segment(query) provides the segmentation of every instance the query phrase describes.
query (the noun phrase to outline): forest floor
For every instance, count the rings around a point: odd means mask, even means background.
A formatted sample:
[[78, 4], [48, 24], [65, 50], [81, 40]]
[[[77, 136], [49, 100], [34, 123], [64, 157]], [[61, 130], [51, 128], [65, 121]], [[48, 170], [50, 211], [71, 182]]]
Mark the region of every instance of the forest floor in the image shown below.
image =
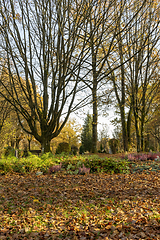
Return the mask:
[[23, 175], [12, 173], [0, 177], [0, 239], [21, 239], [25, 240], [30, 239], [72, 239], [74, 240], [79, 239], [83, 240], [88, 239], [120, 239], [124, 240], [131, 239], [160, 239], [160, 170], [152, 172], [150, 168], [147, 172], [138, 172], [127, 174], [114, 174], [110, 175], [105, 173], [82, 175], [67, 175], [62, 172], [37, 176], [35, 173]]

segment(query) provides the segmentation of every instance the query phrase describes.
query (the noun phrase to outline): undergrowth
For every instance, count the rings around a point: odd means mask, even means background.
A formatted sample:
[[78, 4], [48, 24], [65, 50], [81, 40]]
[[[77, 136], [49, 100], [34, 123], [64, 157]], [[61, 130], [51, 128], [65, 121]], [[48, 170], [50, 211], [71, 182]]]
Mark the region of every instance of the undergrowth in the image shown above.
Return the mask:
[[30, 173], [47, 174], [53, 174], [56, 172], [62, 171], [66, 174], [78, 174], [101, 173], [115, 174], [124, 173], [131, 173], [147, 171], [148, 173], [151, 171], [160, 171], [160, 161], [156, 159], [151, 161], [148, 160], [137, 163], [131, 160], [132, 159], [135, 159], [135, 155], [131, 158], [131, 154], [127, 159], [105, 158], [101, 158], [97, 155], [87, 156], [83, 155], [77, 156], [61, 154], [59, 155], [54, 155], [50, 153], [47, 153], [40, 156], [33, 155], [29, 152], [29, 156], [25, 158], [17, 158], [12, 156], [4, 157], [0, 158], [0, 174], [3, 175], [9, 173], [14, 173], [26, 174]]
[[[62, 170], [66, 172], [66, 174], [76, 174], [81, 173], [81, 174], [89, 173], [98, 173], [103, 172], [112, 174], [115, 173], [126, 173], [129, 171], [128, 162], [125, 160], [120, 160], [109, 158], [101, 158], [96, 155], [88, 156], [71, 156], [62, 154], [54, 156], [54, 155], [50, 153], [46, 153], [41, 156], [38, 156], [30, 154], [27, 158], [17, 158], [12, 156], [4, 157], [0, 158], [0, 173], [5, 174], [11, 172], [15, 172], [23, 174], [27, 173], [31, 173], [39, 171], [44, 174], [49, 173], [53, 173]], [[61, 167], [59, 167], [60, 165], [61, 163]]]

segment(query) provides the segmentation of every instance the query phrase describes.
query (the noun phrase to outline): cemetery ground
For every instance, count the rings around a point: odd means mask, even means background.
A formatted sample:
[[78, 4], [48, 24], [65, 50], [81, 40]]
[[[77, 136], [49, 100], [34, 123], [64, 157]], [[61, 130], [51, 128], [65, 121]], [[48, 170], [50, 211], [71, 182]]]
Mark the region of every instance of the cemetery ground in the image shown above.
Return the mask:
[[[42, 175], [42, 165], [39, 170], [31, 168], [26, 172], [21, 170], [25, 168], [21, 165], [20, 171], [13, 171], [12, 164], [8, 166], [3, 163], [3, 169], [1, 163], [0, 180], [0, 239], [67, 239], [118, 239], [156, 239], [160, 239], [160, 161], [152, 160], [130, 162], [127, 172], [112, 172], [102, 171], [86, 173], [82, 175], [77, 173], [73, 166], [73, 162], [77, 157], [73, 157], [71, 162], [70, 158], [60, 157], [58, 161], [70, 161], [68, 167], [54, 173], [45, 171]], [[86, 159], [95, 162], [91, 156]], [[96, 157], [96, 162], [100, 157]], [[84, 158], [85, 157], [81, 157], [81, 162]], [[14, 165], [17, 163], [15, 159]], [[19, 164], [15, 170], [18, 169]]]

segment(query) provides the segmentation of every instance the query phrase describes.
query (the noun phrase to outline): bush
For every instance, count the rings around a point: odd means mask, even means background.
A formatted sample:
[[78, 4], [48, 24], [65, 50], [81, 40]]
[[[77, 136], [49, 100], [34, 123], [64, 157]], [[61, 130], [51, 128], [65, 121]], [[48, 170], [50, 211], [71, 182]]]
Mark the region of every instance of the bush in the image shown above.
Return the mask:
[[139, 160], [144, 161], [149, 160], [153, 160], [157, 159], [157, 156], [159, 158], [160, 157], [160, 153], [138, 153], [140, 154], [136, 153], [138, 154], [128, 154], [127, 158], [128, 158], [129, 161], [135, 161]]
[[78, 149], [78, 147], [74, 145], [71, 146], [71, 152], [74, 154], [72, 155], [77, 155]]
[[128, 172], [129, 168], [128, 163], [126, 160], [118, 160], [111, 158], [102, 159], [98, 158], [95, 158], [91, 159], [87, 159], [85, 162], [86, 167], [88, 167], [90, 168], [90, 172], [98, 172], [113, 173], [124, 173]]
[[61, 144], [60, 142], [56, 150], [56, 154], [61, 154], [62, 152], [66, 153], [70, 153], [71, 152], [71, 148], [69, 144], [70, 143], [65, 142], [61, 142]]
[[26, 158], [22, 158], [18, 159], [10, 156], [1, 158], [0, 163], [0, 174], [5, 174], [9, 172], [16, 172], [21, 174], [34, 173], [38, 171], [45, 173], [52, 172], [56, 172], [63, 168], [67, 174], [83, 174], [91, 172], [92, 173], [96, 173], [103, 172], [112, 174], [113, 173], [124, 173], [128, 172], [129, 168], [129, 163], [125, 160], [120, 160], [109, 158], [100, 158], [96, 155], [88, 156], [77, 156], [57, 155], [56, 157], [50, 153], [43, 154], [41, 157], [36, 156], [29, 153], [29, 156]]
[[54, 173], [60, 171], [62, 167], [62, 161], [59, 165], [55, 165], [50, 167], [49, 169], [49, 173]]
[[21, 174], [32, 173], [38, 171], [40, 171], [44, 173], [47, 173], [49, 168], [55, 164], [59, 164], [60, 160], [59, 159], [54, 157], [51, 153], [47, 153], [39, 157], [36, 155], [32, 155], [29, 151], [29, 156], [26, 158], [22, 158], [18, 159], [15, 157], [10, 156], [1, 158], [0, 161], [0, 174], [5, 174], [9, 172], [16, 172]]
[[44, 153], [39, 157], [44, 161], [46, 161], [48, 159], [53, 159], [54, 157], [54, 155], [50, 152], [46, 152], [48, 153]]
[[10, 156], [8, 155], [13, 156], [15, 155], [15, 149], [13, 147], [9, 146], [8, 145], [5, 149], [4, 156]]
[[81, 145], [79, 150], [79, 154], [84, 154], [85, 150], [84, 151], [84, 147], [85, 146]]

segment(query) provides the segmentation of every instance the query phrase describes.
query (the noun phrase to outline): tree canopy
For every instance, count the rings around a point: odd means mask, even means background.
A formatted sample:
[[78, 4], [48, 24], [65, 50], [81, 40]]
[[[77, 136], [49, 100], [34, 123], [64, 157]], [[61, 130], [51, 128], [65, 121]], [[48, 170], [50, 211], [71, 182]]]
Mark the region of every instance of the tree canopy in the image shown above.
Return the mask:
[[[1, 73], [0, 82], [2, 90], [1, 94], [5, 100], [9, 101], [16, 111], [21, 127], [27, 132], [32, 135], [41, 143], [42, 149], [45, 152], [50, 150], [50, 141], [59, 134], [67, 121], [74, 105], [75, 94], [80, 90], [78, 84], [80, 80], [79, 77], [81, 73], [81, 67], [85, 57], [87, 49], [86, 50], [87, 33], [80, 44], [81, 35], [84, 31], [88, 12], [83, 8], [84, 1], [49, 1], [39, 0], [31, 1], [11, 0], [7, 1], [0, 0], [0, 34], [1, 66], [3, 66]], [[29, 129], [25, 129], [24, 120], [28, 123]], [[23, 94], [21, 100], [19, 92]], [[3, 93], [7, 91], [7, 95]], [[63, 114], [63, 122], [61, 117]], [[6, 82], [6, 76], [8, 79]]]

